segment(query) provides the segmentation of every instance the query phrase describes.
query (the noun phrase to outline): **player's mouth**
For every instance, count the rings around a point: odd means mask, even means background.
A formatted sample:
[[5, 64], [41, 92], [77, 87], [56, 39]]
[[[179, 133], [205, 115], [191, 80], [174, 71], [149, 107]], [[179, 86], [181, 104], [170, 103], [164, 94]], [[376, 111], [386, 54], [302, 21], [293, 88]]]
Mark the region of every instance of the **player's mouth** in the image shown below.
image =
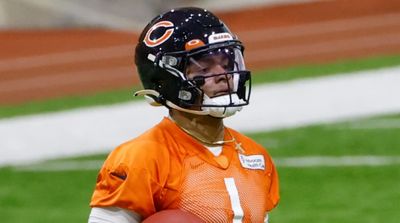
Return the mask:
[[225, 90], [217, 91], [213, 96], [213, 97], [217, 97], [229, 94], [231, 92], [227, 89]]

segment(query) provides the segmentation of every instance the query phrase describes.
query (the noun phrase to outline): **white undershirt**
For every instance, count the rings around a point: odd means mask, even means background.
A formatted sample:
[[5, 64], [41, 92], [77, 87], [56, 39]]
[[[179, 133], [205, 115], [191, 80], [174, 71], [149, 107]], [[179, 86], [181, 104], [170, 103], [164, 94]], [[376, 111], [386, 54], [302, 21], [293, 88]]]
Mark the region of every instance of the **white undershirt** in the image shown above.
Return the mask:
[[138, 214], [129, 210], [117, 207], [93, 207], [89, 216], [88, 223], [137, 223], [141, 222], [141, 216]]
[[218, 156], [222, 153], [222, 145], [218, 146], [206, 146], [204, 145], [213, 155], [217, 157]]

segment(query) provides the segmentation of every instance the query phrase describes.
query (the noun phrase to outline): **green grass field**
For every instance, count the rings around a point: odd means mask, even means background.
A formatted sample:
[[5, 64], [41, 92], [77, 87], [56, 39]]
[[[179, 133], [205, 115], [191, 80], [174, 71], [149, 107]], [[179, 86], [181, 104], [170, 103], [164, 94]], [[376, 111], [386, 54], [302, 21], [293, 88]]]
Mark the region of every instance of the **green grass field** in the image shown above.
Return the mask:
[[[400, 161], [396, 164], [377, 166], [339, 166], [287, 167], [278, 165], [281, 183], [281, 201], [279, 206], [272, 214], [272, 222], [295, 222], [314, 223], [329, 222], [356, 223], [397, 222], [400, 217]], [[355, 156], [400, 157], [400, 115], [357, 120], [350, 122], [326, 125], [322, 125], [264, 133], [250, 135], [255, 139], [268, 148], [273, 157], [277, 159], [291, 157], [323, 156], [330, 157]]]
[[[271, 214], [271, 223], [374, 223], [379, 222], [392, 223], [399, 222], [400, 216], [400, 162], [373, 166], [363, 165], [348, 166], [340, 164], [329, 166], [323, 164], [311, 166], [288, 166], [279, 161], [289, 158], [328, 157], [332, 158], [349, 156], [360, 157], [367, 156], [400, 158], [400, 114], [389, 115], [353, 120], [346, 122], [319, 125], [268, 132], [253, 133], [248, 135], [267, 148], [277, 163], [281, 187], [281, 203]], [[0, 222], [5, 223], [28, 222], [34, 223], [73, 222], [86, 222], [89, 211], [89, 202], [95, 183], [98, 169], [106, 155], [100, 154], [91, 156], [58, 159], [28, 166], [6, 167], [0, 168]], [[319, 76], [345, 72], [400, 65], [400, 56], [389, 56], [352, 61], [343, 61], [335, 63], [315, 66], [310, 65], [260, 72], [253, 78], [256, 83], [291, 80], [299, 78]], [[84, 97], [75, 97], [4, 107], [0, 107], [0, 118], [43, 112], [47, 112], [92, 105], [117, 103], [131, 100], [131, 90], [123, 90]], [[65, 164], [65, 162], [72, 162], [80, 168], [73, 170], [56, 170], [57, 165]], [[85, 169], [87, 162], [97, 162], [94, 168]]]
[[[371, 223], [375, 222], [396, 223], [400, 218], [399, 206], [400, 199], [400, 163], [377, 166], [358, 165], [354, 166], [328, 166], [319, 165], [308, 167], [292, 167], [281, 165], [277, 162], [281, 187], [281, 201], [278, 207], [271, 214], [271, 222], [282, 223], [298, 222], [305, 223], [337, 222], [346, 223]], [[0, 169], [0, 210], [1, 222], [7, 223], [22, 222], [35, 222], [39, 223], [54, 222], [86, 222], [89, 210], [88, 205], [95, 182], [97, 173], [97, 167], [87, 170], [80, 170], [89, 161], [97, 160], [99, 167], [106, 154], [100, 154], [93, 156], [59, 159], [31, 166], [19, 167], [8, 167]], [[384, 116], [348, 122], [313, 126], [269, 132], [249, 134], [257, 141], [267, 147], [276, 161], [287, 158], [317, 156], [331, 157], [350, 156], [363, 156], [367, 155], [400, 157], [400, 115]], [[78, 170], [58, 171], [51, 168], [49, 164], [56, 166], [67, 161], [73, 161], [77, 164]], [[384, 126], [387, 123], [398, 123], [398, 126], [392, 125]]]

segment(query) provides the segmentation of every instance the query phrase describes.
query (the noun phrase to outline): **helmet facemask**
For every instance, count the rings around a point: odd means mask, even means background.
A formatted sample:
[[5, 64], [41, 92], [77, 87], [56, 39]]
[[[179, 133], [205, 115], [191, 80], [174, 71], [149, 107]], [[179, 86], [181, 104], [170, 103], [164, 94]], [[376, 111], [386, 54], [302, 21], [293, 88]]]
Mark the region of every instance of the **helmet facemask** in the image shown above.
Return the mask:
[[206, 111], [210, 116], [221, 118], [230, 116], [241, 110], [242, 106], [249, 104], [250, 88], [250, 72], [245, 69], [241, 46], [236, 44], [225, 44], [221, 46], [208, 47], [204, 49], [197, 50], [188, 54], [186, 62], [185, 71], [186, 82], [190, 83], [198, 92], [198, 96], [195, 103], [189, 104], [185, 106], [197, 110]]
[[207, 45], [188, 51], [174, 52], [156, 55], [148, 55], [148, 59], [154, 62], [155, 65], [164, 70], [170, 77], [165, 79], [170, 83], [163, 85], [156, 91], [146, 90], [137, 93], [146, 95], [152, 105], [162, 105], [182, 111], [200, 115], [209, 115], [220, 118], [228, 117], [241, 110], [242, 106], [248, 105], [251, 89], [251, 80], [250, 71], [246, 70], [242, 54], [243, 48], [239, 41], [227, 41], [222, 43]]

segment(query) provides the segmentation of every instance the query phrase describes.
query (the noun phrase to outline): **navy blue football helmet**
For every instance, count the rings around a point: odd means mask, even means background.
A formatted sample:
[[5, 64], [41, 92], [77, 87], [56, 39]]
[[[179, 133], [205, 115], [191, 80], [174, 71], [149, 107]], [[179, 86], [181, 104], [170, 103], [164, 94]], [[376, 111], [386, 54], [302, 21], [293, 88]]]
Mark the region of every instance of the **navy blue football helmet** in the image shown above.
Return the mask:
[[[154, 18], [144, 29], [140, 36], [136, 47], [135, 62], [144, 90], [136, 92], [136, 95], [145, 95], [152, 105], [163, 105], [170, 108], [201, 115], [210, 115], [216, 117], [227, 117], [233, 114], [243, 106], [248, 104], [251, 90], [251, 78], [250, 71], [246, 70], [243, 58], [243, 45], [221, 20], [209, 11], [199, 8], [189, 7], [171, 10]], [[227, 79], [227, 87], [229, 91], [222, 95], [211, 96], [204, 93], [202, 87], [208, 78], [214, 78], [218, 76], [222, 76]], [[217, 57], [224, 61], [224, 71], [217, 73], [207, 73], [207, 65], [203, 62]], [[188, 73], [194, 66], [196, 71], [204, 74], [189, 78]]]

